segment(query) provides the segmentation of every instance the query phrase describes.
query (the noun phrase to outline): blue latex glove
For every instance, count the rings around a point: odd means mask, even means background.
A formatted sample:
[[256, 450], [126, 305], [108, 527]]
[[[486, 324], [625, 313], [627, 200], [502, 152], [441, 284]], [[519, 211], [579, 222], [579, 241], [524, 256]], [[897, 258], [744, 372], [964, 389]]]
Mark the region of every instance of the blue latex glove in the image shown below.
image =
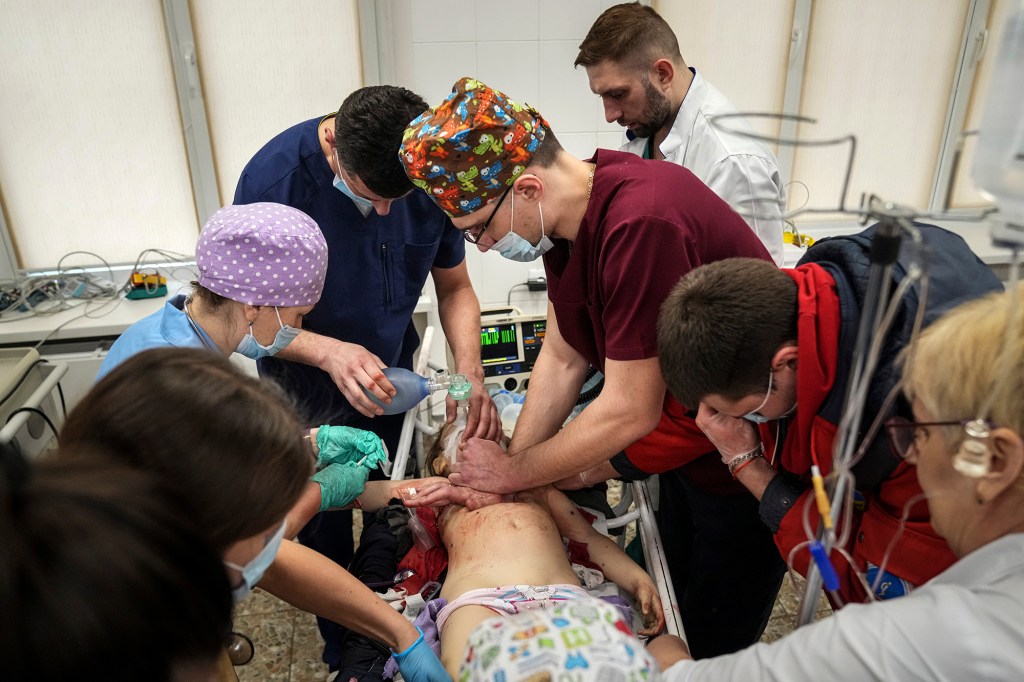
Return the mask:
[[377, 435], [369, 431], [342, 426], [325, 426], [318, 428], [316, 439], [319, 452], [318, 457], [317, 468], [322, 468], [334, 463], [357, 462], [366, 458], [363, 464], [370, 469], [376, 468], [382, 461], [386, 461], [388, 456], [383, 443]]
[[370, 472], [369, 468], [349, 462], [343, 463], [330, 464], [312, 476], [312, 480], [320, 484], [321, 490], [320, 512], [330, 508], [346, 506], [355, 500], [363, 491]]
[[419, 635], [416, 641], [404, 651], [393, 653], [402, 676], [406, 682], [450, 682], [452, 678], [445, 669], [436, 655], [425, 641], [422, 630], [417, 627]]

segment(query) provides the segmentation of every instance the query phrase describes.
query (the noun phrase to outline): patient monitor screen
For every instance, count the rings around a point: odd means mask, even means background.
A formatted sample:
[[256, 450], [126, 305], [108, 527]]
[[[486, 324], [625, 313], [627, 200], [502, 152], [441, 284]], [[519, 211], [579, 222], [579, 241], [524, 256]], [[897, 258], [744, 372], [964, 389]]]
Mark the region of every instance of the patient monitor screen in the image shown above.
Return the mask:
[[530, 374], [539, 354], [546, 331], [546, 319], [542, 316], [511, 315], [489, 321], [485, 319], [481, 327], [481, 355], [485, 378], [492, 379], [489, 383], [510, 390], [520, 390], [526, 387]]
[[540, 351], [546, 331], [546, 320], [525, 321], [522, 324], [523, 348], [524, 352], [524, 360], [528, 369], [532, 370], [534, 364]]
[[481, 327], [481, 356], [483, 364], [513, 361], [519, 358], [519, 348], [517, 340], [517, 331], [515, 323], [511, 323]]

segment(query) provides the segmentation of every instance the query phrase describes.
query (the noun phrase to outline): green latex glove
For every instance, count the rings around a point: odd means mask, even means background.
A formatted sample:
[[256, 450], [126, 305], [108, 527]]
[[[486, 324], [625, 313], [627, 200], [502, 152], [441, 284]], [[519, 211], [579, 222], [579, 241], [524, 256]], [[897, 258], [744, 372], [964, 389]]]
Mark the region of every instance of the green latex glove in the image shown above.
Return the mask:
[[317, 468], [322, 468], [335, 463], [358, 462], [365, 457], [363, 465], [370, 469], [375, 468], [388, 458], [387, 452], [380, 438], [372, 432], [343, 426], [325, 426], [319, 428], [316, 439], [319, 450]]
[[346, 506], [354, 501], [363, 491], [370, 472], [369, 468], [349, 462], [329, 464], [323, 469], [315, 473], [311, 480], [320, 484], [321, 490], [320, 512], [330, 508]]

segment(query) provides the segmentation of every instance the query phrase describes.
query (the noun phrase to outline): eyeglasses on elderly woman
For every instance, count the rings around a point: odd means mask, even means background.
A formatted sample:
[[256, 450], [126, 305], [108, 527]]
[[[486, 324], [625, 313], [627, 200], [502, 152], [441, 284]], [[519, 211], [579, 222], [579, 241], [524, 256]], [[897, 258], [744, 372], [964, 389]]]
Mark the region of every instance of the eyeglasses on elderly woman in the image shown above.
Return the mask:
[[[901, 459], [905, 459], [910, 455], [915, 444], [917, 429], [935, 426], [958, 426], [966, 427], [977, 420], [973, 419], [950, 421], [924, 422], [915, 422], [899, 416], [886, 419], [885, 426], [893, 454]], [[987, 426], [991, 429], [995, 426], [986, 422]]]

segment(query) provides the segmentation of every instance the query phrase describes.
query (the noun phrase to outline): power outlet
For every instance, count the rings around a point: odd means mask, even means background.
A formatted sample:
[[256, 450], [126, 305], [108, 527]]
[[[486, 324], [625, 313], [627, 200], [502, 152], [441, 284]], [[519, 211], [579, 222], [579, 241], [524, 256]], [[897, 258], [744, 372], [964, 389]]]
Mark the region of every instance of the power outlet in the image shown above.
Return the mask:
[[528, 273], [527, 287], [529, 291], [546, 291], [546, 276], [544, 268], [531, 268]]

